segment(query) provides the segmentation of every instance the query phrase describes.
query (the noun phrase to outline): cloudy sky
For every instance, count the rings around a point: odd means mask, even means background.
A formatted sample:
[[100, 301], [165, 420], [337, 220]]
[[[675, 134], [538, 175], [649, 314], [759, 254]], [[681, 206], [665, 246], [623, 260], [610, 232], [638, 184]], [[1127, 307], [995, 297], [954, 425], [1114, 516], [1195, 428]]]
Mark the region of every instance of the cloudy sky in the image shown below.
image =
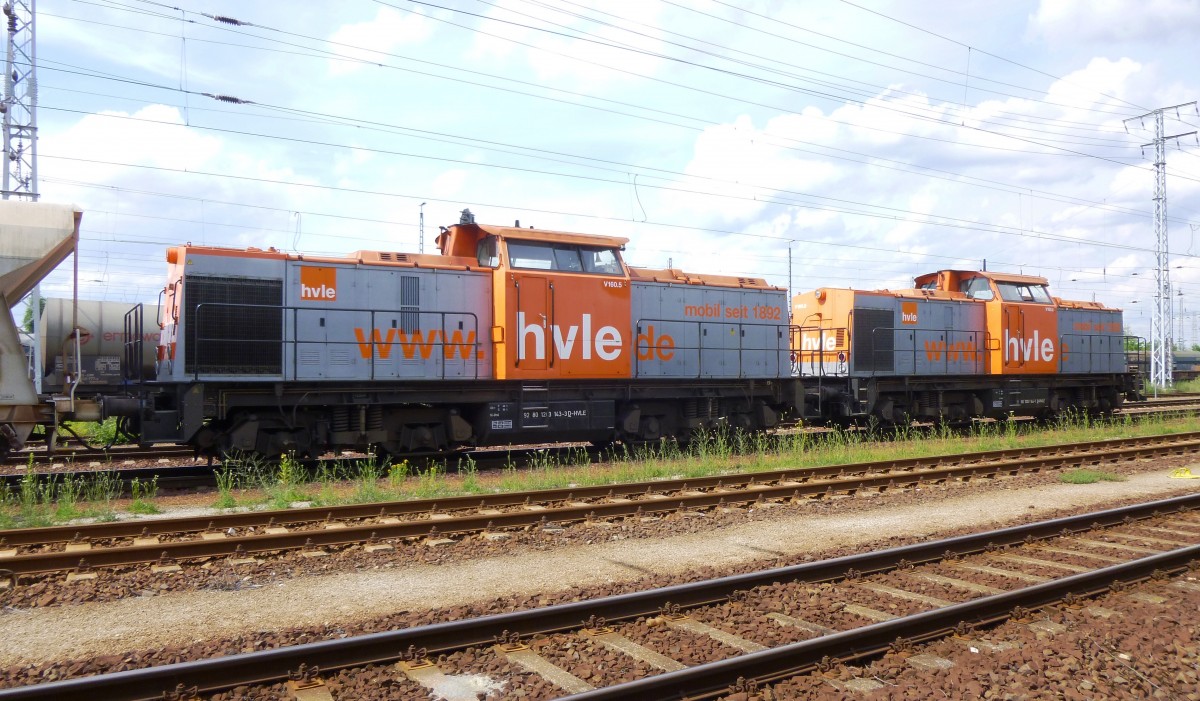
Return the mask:
[[[1153, 120], [1126, 119], [1200, 98], [1195, 48], [1200, 37], [1200, 4], [1190, 0], [606, 0], [352, 0], [297, 2], [210, 0], [42, 0], [38, 4], [39, 188], [44, 201], [73, 202], [83, 208], [82, 297], [153, 302], [165, 281], [164, 247], [185, 242], [338, 255], [364, 249], [416, 251], [422, 202], [427, 253], [439, 226], [455, 223], [465, 207], [482, 222], [630, 237], [626, 258], [634, 265], [764, 277], [786, 287], [790, 250], [795, 291], [824, 286], [907, 287], [916, 274], [951, 266], [1043, 274], [1059, 297], [1099, 300], [1126, 309], [1129, 331], [1148, 336], [1154, 292], [1153, 173]], [[1167, 157], [1172, 274], [1183, 342], [1200, 341], [1200, 145], [1189, 135]], [[1167, 135], [1194, 131], [1200, 118], [1190, 105], [1165, 119]], [[69, 277], [57, 272], [43, 289], [49, 296], [69, 294]]]

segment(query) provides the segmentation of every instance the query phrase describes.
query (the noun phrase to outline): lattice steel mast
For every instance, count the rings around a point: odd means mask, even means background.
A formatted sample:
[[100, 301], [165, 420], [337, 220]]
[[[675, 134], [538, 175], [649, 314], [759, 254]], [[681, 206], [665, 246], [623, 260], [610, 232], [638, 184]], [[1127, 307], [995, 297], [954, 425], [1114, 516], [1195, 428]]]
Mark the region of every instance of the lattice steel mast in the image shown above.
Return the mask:
[[35, 0], [7, 0], [3, 6], [8, 32], [4, 99], [2, 104], [4, 133], [4, 167], [2, 196], [5, 200], [15, 197], [36, 201], [39, 197], [37, 185], [37, 136], [36, 109], [37, 95], [35, 33]]
[[1197, 106], [1195, 101], [1188, 103], [1162, 108], [1125, 120], [1126, 125], [1131, 121], [1154, 117], [1155, 140], [1142, 147], [1154, 145], [1155, 183], [1154, 210], [1154, 226], [1156, 245], [1155, 290], [1150, 344], [1151, 356], [1151, 384], [1162, 387], [1172, 386], [1173, 354], [1172, 350], [1173, 302], [1169, 273], [1169, 248], [1167, 214], [1165, 145], [1167, 140], [1195, 134], [1195, 131], [1166, 136], [1164, 132], [1164, 110], [1178, 111], [1180, 107]]

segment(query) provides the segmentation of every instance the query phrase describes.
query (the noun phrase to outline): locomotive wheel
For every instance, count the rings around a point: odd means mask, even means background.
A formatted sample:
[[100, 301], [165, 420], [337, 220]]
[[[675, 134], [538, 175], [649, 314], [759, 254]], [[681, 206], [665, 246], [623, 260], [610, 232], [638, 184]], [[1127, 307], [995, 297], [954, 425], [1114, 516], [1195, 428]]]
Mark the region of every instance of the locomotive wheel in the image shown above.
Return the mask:
[[196, 434], [192, 442], [192, 446], [198, 456], [225, 460], [227, 452], [221, 445], [221, 435], [214, 429], [210, 426], [203, 426]]

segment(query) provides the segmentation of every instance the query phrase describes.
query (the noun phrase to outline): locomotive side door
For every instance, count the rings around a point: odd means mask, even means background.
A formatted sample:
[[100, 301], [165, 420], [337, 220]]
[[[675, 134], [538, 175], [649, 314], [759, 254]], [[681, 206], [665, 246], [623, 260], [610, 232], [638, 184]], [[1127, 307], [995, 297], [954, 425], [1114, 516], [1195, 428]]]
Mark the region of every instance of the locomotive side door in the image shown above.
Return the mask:
[[515, 312], [509, 326], [516, 335], [509, 358], [511, 368], [521, 371], [547, 370], [554, 311], [550, 308], [549, 279], [542, 275], [514, 271], [511, 275], [511, 291]]
[[1025, 336], [1023, 305], [1011, 303], [1003, 303], [1003, 312], [1004, 320], [1003, 329], [1004, 333], [1002, 337], [1004, 345], [1004, 365], [1006, 373], [1020, 372], [1027, 360], [1021, 352], [1023, 340]]

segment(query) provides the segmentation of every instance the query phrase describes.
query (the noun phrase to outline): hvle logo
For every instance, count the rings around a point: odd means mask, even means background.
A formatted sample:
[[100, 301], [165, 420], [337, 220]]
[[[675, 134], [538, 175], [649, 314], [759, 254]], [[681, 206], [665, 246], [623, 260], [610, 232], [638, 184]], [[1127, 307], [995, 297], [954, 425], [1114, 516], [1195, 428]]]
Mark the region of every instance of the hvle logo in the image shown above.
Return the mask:
[[1040, 332], [1035, 329], [1031, 337], [1011, 336], [1007, 328], [1004, 333], [1005, 362], [1018, 360], [1024, 362], [1034, 361], [1049, 362], [1054, 360], [1056, 353], [1054, 341], [1050, 338], [1040, 338]]
[[[593, 335], [592, 328], [592, 315], [582, 314], [582, 329], [577, 325], [569, 326], [564, 337], [563, 329], [558, 325], [550, 325], [549, 329], [557, 357], [568, 360], [573, 358], [575, 349], [580, 346], [583, 360], [590, 360], [594, 355], [602, 361], [614, 361], [620, 356], [623, 342], [620, 332], [613, 326], [602, 326]], [[533, 348], [533, 359], [546, 359], [546, 328], [536, 323], [527, 324], [525, 312], [521, 311], [516, 314], [518, 330], [517, 353], [518, 360], [527, 358], [527, 341], [531, 340]], [[580, 342], [577, 346], [577, 337]]]
[[305, 266], [300, 268], [301, 300], [324, 301], [337, 301], [337, 285], [336, 268], [328, 267], [321, 267]]

